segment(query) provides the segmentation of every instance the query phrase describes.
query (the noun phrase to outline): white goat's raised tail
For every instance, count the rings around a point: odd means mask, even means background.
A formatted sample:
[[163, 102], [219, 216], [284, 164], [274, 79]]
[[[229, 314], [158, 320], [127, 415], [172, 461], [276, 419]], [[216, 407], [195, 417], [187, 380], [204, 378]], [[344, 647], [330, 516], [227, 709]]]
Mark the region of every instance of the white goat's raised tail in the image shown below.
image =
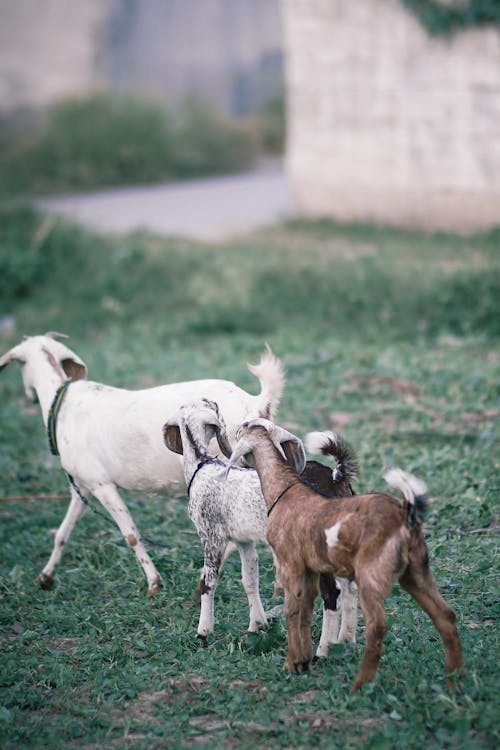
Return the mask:
[[242, 422], [276, 412], [284, 384], [283, 367], [268, 346], [259, 363], [249, 368], [260, 381], [261, 391], [257, 396], [248, 393], [229, 380], [207, 379], [173, 383], [139, 390], [129, 390], [87, 380], [87, 369], [84, 362], [59, 339], [64, 336], [53, 333], [28, 337], [0, 357], [0, 371], [12, 362], [20, 363], [25, 393], [29, 399], [38, 399], [51, 451], [60, 457], [61, 465], [68, 476], [71, 500], [67, 513], [57, 532], [51, 557], [38, 577], [39, 586], [46, 589], [52, 585], [55, 571], [75, 525], [86, 509], [88, 499], [92, 494], [110, 514], [146, 575], [149, 595], [157, 593], [160, 587], [160, 576], [143, 543], [118, 488], [173, 497], [184, 495], [186, 490], [182, 458], [164, 447], [162, 428], [164, 424], [184, 403], [204, 397], [216, 402], [227, 427], [230, 443]]
[[256, 406], [259, 416], [269, 419], [273, 419], [276, 415], [284, 388], [285, 382], [285, 372], [281, 360], [275, 356], [268, 344], [266, 344], [266, 348], [258, 364], [247, 364], [249, 371], [259, 380], [261, 387], [261, 392], [257, 398]]

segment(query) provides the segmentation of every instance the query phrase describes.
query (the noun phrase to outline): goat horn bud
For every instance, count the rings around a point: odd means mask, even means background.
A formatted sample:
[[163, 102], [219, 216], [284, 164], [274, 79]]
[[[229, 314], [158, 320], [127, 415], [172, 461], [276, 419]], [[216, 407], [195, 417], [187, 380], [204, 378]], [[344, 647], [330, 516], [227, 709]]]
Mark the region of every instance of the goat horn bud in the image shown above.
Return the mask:
[[238, 441], [231, 454], [229, 458], [227, 471], [232, 467], [236, 464], [247, 454], [251, 452], [251, 447], [248, 441], [243, 437], [238, 440]]
[[47, 337], [54, 339], [68, 339], [69, 337], [68, 335], [61, 333], [53, 331], [50, 331], [43, 334]]

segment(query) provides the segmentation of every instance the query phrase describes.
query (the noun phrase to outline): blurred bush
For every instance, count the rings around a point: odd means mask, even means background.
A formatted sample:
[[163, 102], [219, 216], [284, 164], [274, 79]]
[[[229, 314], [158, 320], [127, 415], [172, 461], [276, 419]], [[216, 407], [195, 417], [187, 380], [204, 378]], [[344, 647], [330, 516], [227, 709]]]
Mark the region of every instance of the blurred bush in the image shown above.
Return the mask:
[[257, 126], [260, 148], [265, 152], [272, 154], [279, 154], [284, 152], [286, 137], [286, 124], [285, 95], [282, 93], [268, 100], [261, 109], [258, 117]]
[[201, 102], [189, 101], [175, 115], [158, 103], [128, 95], [95, 94], [89, 98], [65, 101], [49, 108], [44, 117], [33, 118], [32, 127], [21, 128], [21, 135], [4, 138], [0, 148], [0, 195], [25, 194], [33, 195], [120, 185], [152, 182], [241, 170], [248, 167], [256, 156], [255, 135], [242, 125], [222, 118]]
[[470, 28], [492, 25], [499, 27], [500, 23], [500, 0], [450, 0], [407, 0], [402, 0], [404, 6], [414, 14], [425, 29], [432, 35], [448, 36], [456, 32]]

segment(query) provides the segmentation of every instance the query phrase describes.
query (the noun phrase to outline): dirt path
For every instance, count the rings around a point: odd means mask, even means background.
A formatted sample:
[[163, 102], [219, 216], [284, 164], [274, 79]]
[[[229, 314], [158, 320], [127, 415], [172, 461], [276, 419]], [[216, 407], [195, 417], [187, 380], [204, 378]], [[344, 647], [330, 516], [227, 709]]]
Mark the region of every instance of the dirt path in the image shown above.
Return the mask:
[[44, 210], [66, 216], [91, 228], [106, 232], [123, 233], [139, 229], [143, 229], [163, 235], [179, 235], [206, 241], [222, 240], [279, 221], [287, 217], [289, 202], [284, 172], [281, 166], [273, 165], [251, 173], [170, 184], [129, 188], [43, 200], [38, 205]]

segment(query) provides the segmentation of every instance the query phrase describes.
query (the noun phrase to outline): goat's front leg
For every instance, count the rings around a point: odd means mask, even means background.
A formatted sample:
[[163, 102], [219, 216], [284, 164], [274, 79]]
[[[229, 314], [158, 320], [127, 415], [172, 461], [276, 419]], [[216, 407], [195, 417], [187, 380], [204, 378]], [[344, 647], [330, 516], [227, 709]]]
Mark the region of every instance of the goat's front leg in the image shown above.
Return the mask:
[[341, 626], [337, 641], [339, 643], [356, 642], [357, 619], [358, 603], [357, 586], [355, 582], [344, 578], [339, 578], [336, 583], [340, 586], [341, 594], [340, 602], [341, 608]]
[[267, 623], [267, 618], [265, 614], [260, 596], [259, 585], [259, 566], [258, 557], [255, 545], [252, 541], [248, 543], [238, 543], [238, 548], [241, 560], [242, 570], [242, 582], [247, 596], [250, 613], [250, 620], [248, 630], [254, 632], [266, 627]]
[[276, 598], [283, 596], [284, 592], [281, 573], [280, 565], [279, 561], [271, 547], [275, 571], [275, 580], [274, 585], [273, 596]]
[[134, 552], [138, 562], [146, 576], [148, 584], [148, 596], [159, 593], [162, 585], [160, 575], [146, 550], [134, 521], [123, 500], [114, 485], [104, 485], [95, 489], [93, 493], [110, 514], [120, 530], [128, 545]]
[[319, 592], [318, 582], [320, 577], [317, 573], [310, 571], [306, 571], [303, 576], [302, 595], [300, 614], [300, 632], [302, 655], [302, 665], [303, 671], [307, 670], [312, 657], [312, 649], [311, 626], [315, 600]]
[[42, 589], [49, 589], [53, 584], [55, 567], [60, 563], [64, 551], [74, 527], [85, 511], [87, 507], [78, 495], [74, 487], [70, 485], [70, 493], [71, 499], [65, 516], [56, 533], [53, 550], [47, 563], [41, 572], [37, 577], [37, 582]]
[[204, 552], [204, 564], [200, 583], [201, 605], [199, 622], [197, 631], [197, 635], [206, 645], [207, 637], [214, 631], [214, 601], [215, 591], [219, 578], [226, 545], [225, 541], [216, 540], [210, 538], [203, 540]]
[[383, 640], [387, 631], [383, 593], [366, 584], [359, 580], [360, 601], [365, 620], [366, 642], [364, 655], [350, 693], [352, 695], [365, 683], [371, 682], [375, 676], [381, 656]]
[[284, 593], [284, 613], [286, 618], [287, 628], [288, 652], [284, 667], [287, 671], [298, 673], [303, 672], [303, 662], [302, 643], [300, 629], [300, 621], [302, 590], [302, 575], [292, 577], [287, 575], [283, 575]]

